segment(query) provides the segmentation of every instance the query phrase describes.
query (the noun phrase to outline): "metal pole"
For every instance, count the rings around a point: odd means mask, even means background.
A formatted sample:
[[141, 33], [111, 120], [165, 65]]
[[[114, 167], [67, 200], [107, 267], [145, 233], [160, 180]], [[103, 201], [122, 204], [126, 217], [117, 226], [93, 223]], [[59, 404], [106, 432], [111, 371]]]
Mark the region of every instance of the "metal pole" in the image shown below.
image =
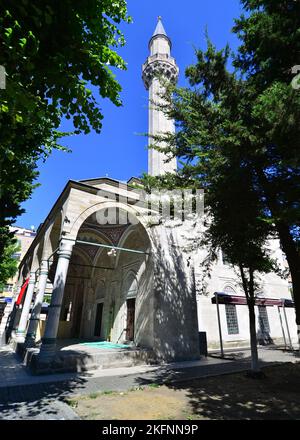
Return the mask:
[[101, 266], [88, 265], [88, 264], [72, 263], [73, 262], [69, 263], [70, 265], [75, 266], [84, 267], [88, 267], [108, 270], [115, 270], [115, 269], [111, 267]]
[[149, 253], [142, 251], [131, 249], [120, 247], [115, 246], [107, 245], [91, 242], [76, 240], [76, 243], [92, 245], [94, 246], [106, 248], [120, 250], [128, 252], [143, 254], [145, 254], [149, 255]]
[[217, 309], [218, 325], [219, 333], [220, 343], [221, 355], [222, 359], [224, 357], [224, 353], [222, 337], [221, 323], [220, 316], [219, 307], [218, 294], [219, 293], [215, 292], [216, 303]]
[[55, 254], [57, 254], [55, 253], [59, 250], [59, 246], [58, 248], [56, 248], [54, 252], [53, 252], [47, 259], [49, 263], [50, 258]]
[[281, 327], [283, 336], [285, 347], [286, 350], [287, 346], [285, 334], [283, 325], [282, 320], [282, 319], [280, 311], [280, 307], [278, 305], [278, 311]]
[[283, 309], [285, 320], [286, 325], [287, 329], [288, 338], [289, 340], [290, 347], [293, 351], [293, 346], [291, 340], [290, 333], [289, 329], [288, 322], [286, 314], [284, 302], [283, 303]]

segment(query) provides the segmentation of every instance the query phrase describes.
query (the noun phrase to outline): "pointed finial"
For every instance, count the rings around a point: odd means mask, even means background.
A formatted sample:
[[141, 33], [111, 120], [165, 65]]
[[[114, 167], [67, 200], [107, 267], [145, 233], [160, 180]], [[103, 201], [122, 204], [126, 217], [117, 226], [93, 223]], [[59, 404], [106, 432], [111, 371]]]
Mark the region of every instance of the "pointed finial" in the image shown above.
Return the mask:
[[158, 16], [158, 19], [155, 31], [154, 32], [153, 36], [160, 35], [162, 35], [167, 36], [166, 32], [162, 23], [162, 17], [160, 16]]

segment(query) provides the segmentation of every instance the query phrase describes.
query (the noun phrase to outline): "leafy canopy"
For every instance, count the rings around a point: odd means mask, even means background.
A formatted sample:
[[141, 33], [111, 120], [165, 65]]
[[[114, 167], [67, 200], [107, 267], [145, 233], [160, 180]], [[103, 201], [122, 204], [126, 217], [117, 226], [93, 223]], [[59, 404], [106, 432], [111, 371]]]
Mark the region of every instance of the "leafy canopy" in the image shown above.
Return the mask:
[[120, 22], [129, 22], [125, 0], [64, 0], [19, 0], [15, 2], [3, 0], [0, 5], [0, 65], [4, 66], [6, 71], [6, 88], [0, 90], [0, 265], [4, 247], [11, 242], [11, 235], [8, 228], [23, 211], [20, 207], [21, 203], [30, 197], [35, 186], [34, 182], [38, 175], [37, 168], [38, 159], [45, 160], [54, 148], [64, 149], [60, 143], [61, 137], [69, 133], [60, 133], [59, 127], [63, 116], [72, 120], [75, 133], [88, 133], [93, 130], [100, 134], [103, 116], [99, 102], [89, 88], [89, 84], [95, 86], [102, 98], [107, 98], [116, 105], [121, 105], [120, 96], [121, 88], [112, 70], [126, 68], [125, 62], [115, 51], [126, 42], [119, 28]]
[[154, 144], [159, 150], [162, 140], [169, 146], [164, 150], [180, 158], [182, 166], [178, 174], [185, 178], [194, 179], [206, 190], [206, 205], [210, 212], [212, 221], [209, 231], [212, 242], [223, 247], [234, 264], [240, 263], [255, 270], [271, 270], [272, 263], [264, 249], [264, 244], [269, 236], [279, 233], [284, 225], [295, 244], [299, 241], [300, 151], [300, 94], [291, 86], [293, 67], [299, 61], [300, 45], [300, 2], [288, 0], [274, 1], [243, 1], [243, 5], [246, 13], [237, 20], [233, 29], [242, 42], [236, 53], [232, 53], [229, 47], [219, 50], [207, 39], [207, 50], [196, 50], [197, 63], [185, 69], [190, 86], [186, 88], [175, 88], [169, 84], [165, 97], [166, 103], [161, 109], [176, 121], [177, 132], [154, 136]]
[[0, 267], [0, 291], [3, 290], [4, 286], [9, 278], [11, 278], [16, 274], [18, 267], [18, 261], [15, 257], [14, 259], [14, 254], [20, 251], [20, 245], [15, 241], [13, 241], [10, 245], [6, 247], [2, 258], [2, 263]]

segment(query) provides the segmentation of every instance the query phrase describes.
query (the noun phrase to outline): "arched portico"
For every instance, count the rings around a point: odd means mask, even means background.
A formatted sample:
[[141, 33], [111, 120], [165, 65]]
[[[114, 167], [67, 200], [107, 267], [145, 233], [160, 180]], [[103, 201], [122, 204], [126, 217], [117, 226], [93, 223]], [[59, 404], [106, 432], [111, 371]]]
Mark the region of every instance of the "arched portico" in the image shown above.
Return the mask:
[[[157, 359], [172, 361], [197, 359], [199, 355], [196, 300], [192, 274], [190, 274], [189, 261], [180, 251], [180, 231], [169, 227], [160, 222], [157, 213], [150, 214], [143, 204], [136, 204], [137, 194], [133, 195], [128, 191], [128, 200], [123, 203], [120, 196], [112, 190], [109, 197], [105, 197], [89, 187], [87, 191], [81, 191], [73, 187], [65, 201], [63, 216], [55, 220], [58, 227], [51, 232], [50, 237], [59, 237], [59, 247], [54, 259], [49, 277], [53, 283], [53, 290], [42, 343], [37, 361], [39, 365], [49, 364], [55, 355], [57, 339], [76, 338], [80, 340], [109, 341], [116, 343], [126, 343], [151, 350]], [[49, 249], [53, 250], [56, 239], [51, 239]]]
[[[50, 346], [54, 349], [55, 338], [76, 338], [92, 340], [106, 340], [116, 343], [132, 342], [137, 345], [150, 348], [153, 341], [153, 313], [149, 313], [153, 288], [152, 278], [148, 272], [152, 270], [151, 259], [151, 243], [147, 232], [141, 222], [135, 219], [134, 224], [130, 223], [133, 218], [135, 211], [129, 207], [125, 207], [120, 204], [103, 203], [83, 212], [76, 220], [71, 230], [71, 237], [76, 233], [76, 238], [63, 237], [61, 241], [61, 248], [58, 253], [58, 258], [54, 284], [54, 289], [41, 350], [41, 355], [45, 354], [45, 347], [48, 355]], [[109, 206], [116, 209], [118, 219], [129, 211], [128, 223], [99, 224], [99, 211], [107, 210]], [[140, 282], [135, 285], [140, 287], [136, 289], [133, 308], [133, 298], [127, 298], [126, 287], [129, 277], [128, 273], [135, 273]], [[127, 324], [132, 326], [127, 330]], [[132, 320], [127, 319], [130, 314]]]
[[[105, 225], [114, 225], [118, 224], [119, 226], [124, 225], [141, 224], [147, 231], [148, 227], [148, 218], [147, 216], [148, 212], [142, 207], [138, 205], [134, 206], [116, 201], [104, 199], [102, 201], [93, 203], [86, 207], [81, 212], [74, 216], [74, 220], [68, 231], [68, 238], [76, 240], [79, 230], [87, 219], [90, 218], [95, 217], [98, 224]], [[116, 223], [113, 219], [119, 220]], [[110, 211], [106, 215], [105, 211]]]

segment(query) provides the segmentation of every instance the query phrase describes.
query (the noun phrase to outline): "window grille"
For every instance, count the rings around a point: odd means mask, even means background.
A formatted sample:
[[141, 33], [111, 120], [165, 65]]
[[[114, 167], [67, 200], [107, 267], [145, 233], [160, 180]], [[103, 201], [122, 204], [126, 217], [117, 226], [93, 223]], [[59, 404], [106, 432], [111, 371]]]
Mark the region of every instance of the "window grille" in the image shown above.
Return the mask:
[[225, 304], [226, 318], [227, 322], [228, 334], [238, 334], [239, 332], [238, 321], [237, 317], [236, 306], [232, 304]]
[[262, 333], [270, 333], [270, 329], [268, 316], [266, 306], [258, 306], [258, 310], [259, 314], [258, 316], [260, 329]]

